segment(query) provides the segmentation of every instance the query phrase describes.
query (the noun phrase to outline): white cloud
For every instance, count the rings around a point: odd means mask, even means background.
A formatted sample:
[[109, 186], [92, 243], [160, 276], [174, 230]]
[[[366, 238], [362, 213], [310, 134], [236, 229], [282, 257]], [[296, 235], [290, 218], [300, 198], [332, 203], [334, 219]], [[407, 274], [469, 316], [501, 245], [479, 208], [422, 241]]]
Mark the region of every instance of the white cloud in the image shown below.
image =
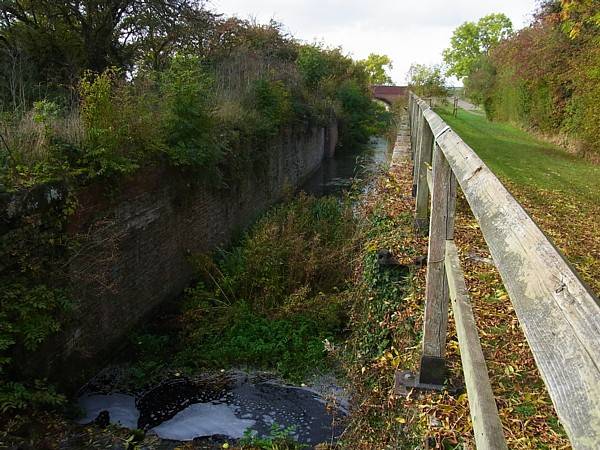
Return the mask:
[[340, 46], [354, 57], [360, 59], [371, 53], [387, 54], [394, 62], [392, 77], [396, 83], [404, 83], [406, 73], [412, 62], [429, 64], [441, 62], [441, 53], [447, 46], [454, 29], [465, 21], [474, 21], [490, 12], [503, 12], [511, 18], [515, 27], [520, 28], [528, 23], [535, 8], [537, 0], [495, 0], [491, 1], [471, 0], [422, 0], [418, 1], [388, 0], [373, 2], [350, 0], [259, 0], [252, 1], [236, 0], [212, 0], [210, 6], [218, 12], [243, 18], [255, 18], [260, 22], [266, 22], [272, 19], [282, 22], [296, 38], [309, 42], [318, 41], [333, 47]]

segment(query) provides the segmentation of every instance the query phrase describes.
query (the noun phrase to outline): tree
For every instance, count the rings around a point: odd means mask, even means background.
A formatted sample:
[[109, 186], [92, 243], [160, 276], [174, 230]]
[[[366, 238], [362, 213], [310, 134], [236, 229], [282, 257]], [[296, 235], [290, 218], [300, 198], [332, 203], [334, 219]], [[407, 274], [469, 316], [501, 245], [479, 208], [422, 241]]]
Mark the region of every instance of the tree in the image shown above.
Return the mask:
[[[86, 69], [99, 73], [112, 66], [130, 70], [136, 66], [146, 65], [154, 69], [164, 69], [167, 60], [177, 52], [193, 52], [201, 54], [211, 34], [207, 29], [214, 30], [217, 16], [205, 10], [203, 0], [0, 0], [0, 54], [13, 61], [26, 62], [35, 66], [29, 71], [39, 77], [30, 84], [68, 86], [78, 79]], [[0, 77], [0, 85], [9, 84], [4, 73]]]
[[512, 33], [512, 23], [510, 19], [503, 14], [491, 14], [481, 18], [477, 23], [471, 22], [465, 22], [455, 30], [451, 39], [450, 47], [445, 50], [443, 54], [444, 62], [448, 65], [447, 74], [454, 75], [460, 79], [467, 77], [477, 68], [480, 57], [489, 55], [489, 51], [504, 39], [508, 38]]
[[569, 34], [570, 38], [574, 39], [580, 36], [582, 32], [600, 29], [600, 8], [597, 1], [593, 0], [560, 0], [560, 16], [563, 30]]
[[392, 60], [386, 55], [380, 55], [371, 53], [366, 59], [358, 62], [364, 67], [368, 75], [370, 85], [389, 85], [393, 83], [391, 78], [386, 71], [392, 69]]
[[486, 105], [488, 100], [487, 95], [493, 87], [496, 77], [496, 69], [493, 64], [487, 56], [482, 56], [475, 64], [470, 75], [463, 80], [465, 95], [474, 103], [478, 105]]
[[446, 97], [448, 93], [448, 90], [446, 86], [446, 81], [443, 75], [442, 68], [438, 65], [434, 65], [412, 64], [407, 75], [409, 85], [414, 92], [419, 96], [432, 97]]
[[120, 62], [121, 51], [127, 42], [120, 40], [127, 15], [132, 15], [137, 0], [38, 0], [32, 1], [10, 0], [1, 0], [0, 5], [0, 28], [3, 42], [10, 45], [22, 44], [31, 53], [37, 53], [49, 64], [59, 66], [66, 63], [76, 64], [100, 72], [111, 64]]

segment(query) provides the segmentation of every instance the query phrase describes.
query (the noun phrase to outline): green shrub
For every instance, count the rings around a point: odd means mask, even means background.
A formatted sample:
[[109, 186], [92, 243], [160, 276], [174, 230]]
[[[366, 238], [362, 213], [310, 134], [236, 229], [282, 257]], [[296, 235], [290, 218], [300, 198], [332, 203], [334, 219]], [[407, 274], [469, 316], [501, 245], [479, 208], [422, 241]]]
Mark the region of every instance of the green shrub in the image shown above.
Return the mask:
[[40, 284], [34, 286], [22, 281], [10, 281], [0, 280], [2, 291], [0, 299], [0, 410], [4, 412], [43, 405], [54, 405], [64, 401], [64, 397], [56, 393], [54, 389], [45, 385], [43, 381], [37, 380], [16, 383], [15, 377], [19, 377], [17, 367], [24, 361], [14, 359], [16, 354], [32, 354], [50, 336], [61, 329], [61, 316], [69, 309], [71, 304], [63, 291]]
[[340, 139], [342, 147], [349, 147], [366, 144], [372, 135], [383, 135], [391, 125], [392, 121], [392, 114], [386, 110], [382, 105], [372, 100], [369, 94], [365, 91], [366, 87], [353, 80], [347, 80], [339, 86], [336, 96], [341, 106], [338, 116], [340, 120]]
[[[209, 314], [210, 320], [196, 322], [186, 338], [184, 348], [177, 358], [179, 365], [191, 368], [213, 367], [218, 368], [240, 365], [246, 365], [256, 368], [275, 370], [286, 379], [299, 382], [307, 375], [325, 366], [325, 354], [324, 339], [332, 341], [339, 330], [324, 329], [323, 325], [312, 319], [299, 315], [283, 319], [268, 318], [257, 314], [245, 303], [237, 303], [227, 310], [217, 309]], [[217, 329], [215, 323], [222, 324]]]
[[172, 59], [169, 69], [161, 76], [161, 90], [166, 106], [164, 128], [166, 151], [171, 163], [176, 166], [187, 166], [208, 172], [211, 176], [217, 175], [217, 165], [223, 153], [224, 149], [217, 133], [217, 125], [213, 114], [215, 107], [212, 92], [212, 79], [203, 69], [198, 57], [177, 55]]
[[301, 75], [309, 88], [317, 88], [325, 78], [332, 76], [332, 68], [326, 51], [316, 46], [311, 46], [307, 45], [300, 48], [297, 61], [298, 67]]
[[110, 69], [100, 74], [87, 73], [80, 82], [81, 110], [82, 121], [85, 128], [85, 140], [84, 147], [77, 164], [86, 170], [86, 175], [91, 178], [98, 176], [107, 176], [130, 173], [139, 167], [134, 158], [129, 155], [127, 129], [127, 122], [122, 114], [123, 108], [122, 98], [118, 93], [117, 85], [119, 81], [117, 72]]
[[40, 380], [36, 380], [32, 383], [27, 384], [11, 381], [8, 382], [0, 381], [0, 413], [4, 414], [13, 412], [17, 410], [25, 410], [31, 408], [54, 406], [58, 406], [66, 403], [66, 397], [56, 391], [54, 387], [46, 385], [44, 381]]
[[253, 125], [255, 128], [254, 133], [260, 138], [267, 138], [275, 136], [283, 126], [291, 122], [292, 114], [292, 109], [291, 94], [286, 88], [282, 81], [271, 81], [262, 79], [255, 82], [253, 91], [250, 98], [250, 102], [258, 113], [258, 119]]
[[329, 293], [336, 289], [342, 289], [350, 272], [350, 268], [342, 264], [353, 252], [355, 223], [350, 206], [334, 198], [318, 198], [302, 195], [290, 203], [276, 207], [270, 211], [252, 228], [239, 245], [229, 251], [222, 252], [215, 267], [199, 264], [200, 270], [219, 280], [219, 285], [225, 295], [235, 295], [235, 299], [252, 301], [253, 306], [267, 312], [274, 306], [281, 306], [283, 300], [309, 285], [309, 296], [322, 292]]

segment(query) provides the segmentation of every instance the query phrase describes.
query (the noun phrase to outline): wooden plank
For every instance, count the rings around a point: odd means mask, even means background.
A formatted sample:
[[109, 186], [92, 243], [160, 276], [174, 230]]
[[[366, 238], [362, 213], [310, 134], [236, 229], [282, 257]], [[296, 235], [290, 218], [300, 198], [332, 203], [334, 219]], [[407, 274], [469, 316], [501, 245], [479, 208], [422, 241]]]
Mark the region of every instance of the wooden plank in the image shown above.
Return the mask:
[[447, 204], [448, 213], [447, 222], [447, 239], [454, 239], [455, 212], [456, 208], [457, 184], [457, 180], [453, 172], [451, 170], [449, 177], [448, 184], [449, 184]]
[[447, 240], [446, 245], [446, 254], [445, 265], [448, 282], [449, 291], [459, 344], [463, 372], [466, 385], [475, 441], [477, 450], [493, 450], [508, 449], [505, 439], [494, 396], [489, 379], [488, 372], [467, 290], [456, 247], [452, 240]]
[[557, 411], [574, 448], [579, 449], [598, 449], [600, 445], [600, 312], [599, 301], [580, 280], [576, 273], [519, 204], [469, 146], [432, 111], [427, 110], [425, 116], [454, 173], [476, 218], [506, 287], [537, 364]]
[[440, 149], [436, 146], [434, 150], [433, 163], [433, 176], [432, 203], [429, 232], [429, 236], [425, 310], [423, 344], [423, 355], [438, 358], [443, 358], [445, 354], [447, 321], [448, 317], [448, 286], [446, 278], [444, 265], [446, 241], [452, 234], [451, 225], [448, 221], [449, 216], [453, 216], [453, 211], [450, 211], [454, 204], [449, 197], [452, 173], [450, 167]]

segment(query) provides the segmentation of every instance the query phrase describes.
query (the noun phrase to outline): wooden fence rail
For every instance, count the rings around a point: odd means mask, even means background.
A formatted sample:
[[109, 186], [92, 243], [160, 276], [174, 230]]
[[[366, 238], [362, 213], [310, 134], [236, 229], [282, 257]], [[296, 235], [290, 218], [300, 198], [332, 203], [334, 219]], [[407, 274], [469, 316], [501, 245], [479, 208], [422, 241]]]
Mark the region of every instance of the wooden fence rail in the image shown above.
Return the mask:
[[580, 280], [577, 274], [520, 205], [471, 148], [422, 100], [410, 92], [409, 97], [409, 111], [416, 203], [415, 224], [418, 230], [427, 232], [427, 217], [429, 213], [429, 243], [423, 344], [420, 371], [413, 381], [399, 379], [399, 383], [420, 386], [443, 385], [445, 377], [445, 350], [449, 300], [452, 300], [477, 448], [502, 449], [506, 447], [458, 256], [458, 252], [453, 242], [454, 213], [457, 184], [461, 189], [479, 225], [503, 281], [557, 413], [575, 449], [600, 449], [600, 302]]

